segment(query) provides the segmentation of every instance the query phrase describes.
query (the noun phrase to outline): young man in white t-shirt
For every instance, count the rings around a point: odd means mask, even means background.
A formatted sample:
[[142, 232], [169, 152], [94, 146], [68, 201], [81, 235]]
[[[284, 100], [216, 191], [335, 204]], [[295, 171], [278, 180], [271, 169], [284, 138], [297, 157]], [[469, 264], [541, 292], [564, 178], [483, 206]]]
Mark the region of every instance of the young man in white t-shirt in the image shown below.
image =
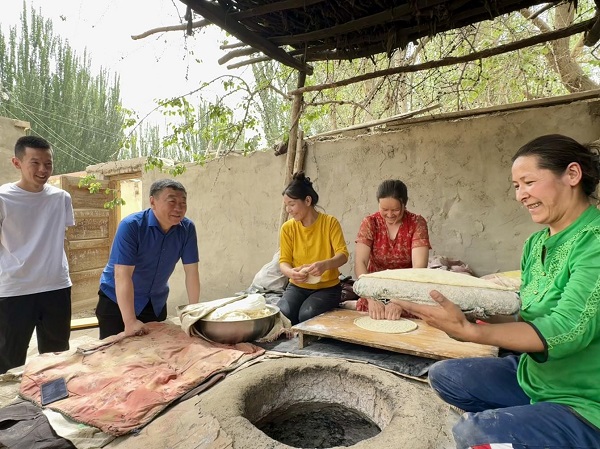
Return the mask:
[[17, 140], [12, 164], [22, 173], [19, 182], [0, 185], [0, 374], [25, 363], [29, 343], [35, 328], [40, 353], [65, 351], [69, 349], [71, 309], [71, 284], [64, 244], [66, 227], [74, 225], [74, 217], [71, 198], [67, 192], [47, 184], [53, 170], [53, 154], [50, 144], [44, 139], [34, 136], [25, 136]]

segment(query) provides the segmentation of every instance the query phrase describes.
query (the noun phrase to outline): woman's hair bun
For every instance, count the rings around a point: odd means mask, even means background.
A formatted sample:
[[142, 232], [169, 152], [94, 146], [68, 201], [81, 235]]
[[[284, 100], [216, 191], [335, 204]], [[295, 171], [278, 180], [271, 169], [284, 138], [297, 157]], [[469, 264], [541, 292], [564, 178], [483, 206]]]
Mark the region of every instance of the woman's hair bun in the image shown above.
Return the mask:
[[299, 171], [295, 173], [294, 172], [292, 180], [300, 182], [305, 182], [311, 185], [312, 185], [311, 181], [309, 177], [305, 176], [305, 174], [303, 171]]

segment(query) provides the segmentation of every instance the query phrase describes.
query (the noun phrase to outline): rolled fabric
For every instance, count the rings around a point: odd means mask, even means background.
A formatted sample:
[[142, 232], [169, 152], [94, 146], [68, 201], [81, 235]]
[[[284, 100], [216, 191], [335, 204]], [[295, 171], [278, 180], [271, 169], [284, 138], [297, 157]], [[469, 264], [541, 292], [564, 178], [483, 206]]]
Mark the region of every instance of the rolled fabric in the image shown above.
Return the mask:
[[423, 268], [409, 269], [387, 270], [363, 275], [355, 282], [353, 288], [356, 294], [361, 297], [381, 300], [386, 299], [400, 299], [425, 304], [436, 304], [429, 294], [432, 290], [437, 290], [461, 308], [464, 312], [473, 312], [482, 317], [492, 315], [512, 315], [520, 309], [520, 299], [514, 288], [499, 285], [486, 280], [464, 274], [448, 271]]

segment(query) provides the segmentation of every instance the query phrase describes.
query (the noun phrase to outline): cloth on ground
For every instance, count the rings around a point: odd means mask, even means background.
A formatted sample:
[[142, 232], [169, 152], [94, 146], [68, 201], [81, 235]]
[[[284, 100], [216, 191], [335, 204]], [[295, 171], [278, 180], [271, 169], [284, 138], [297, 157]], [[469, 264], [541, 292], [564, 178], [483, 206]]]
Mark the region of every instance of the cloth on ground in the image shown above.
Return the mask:
[[264, 353], [263, 349], [248, 343], [233, 345], [221, 345], [185, 335], [178, 326], [164, 323], [148, 323], [149, 334], [142, 336], [125, 338], [108, 347], [103, 346], [100, 340], [101, 350], [85, 354], [43, 354], [33, 359], [26, 365], [20, 389], [20, 396], [40, 405], [40, 384], [62, 376], [66, 379], [70, 397], [51, 404], [47, 407], [59, 412], [76, 421], [96, 427], [111, 435], [122, 435], [136, 430], [148, 423], [168, 405], [216, 373], [229, 371], [247, 361]]
[[78, 423], [59, 413], [47, 408], [41, 410], [46, 417], [52, 429], [60, 436], [70, 441], [78, 449], [95, 449], [103, 447], [116, 437], [109, 435], [95, 427], [85, 425]]
[[[210, 313], [218, 308], [245, 298], [248, 295], [241, 295], [239, 296], [219, 299], [211, 301], [177, 307], [177, 313], [181, 322], [181, 328], [187, 335], [192, 336], [204, 337], [194, 326], [195, 323]], [[279, 312], [272, 328], [267, 335], [256, 341], [273, 341], [284, 335], [289, 338], [294, 334], [291, 330], [291, 321], [280, 312]]]
[[0, 409], [0, 447], [6, 447], [10, 449], [73, 449], [76, 447], [69, 441], [59, 436], [54, 432], [47, 419], [40, 408], [26, 401], [19, 401]]
[[323, 338], [301, 349], [299, 347], [298, 337], [292, 339], [266, 343], [258, 343], [262, 347], [270, 351], [299, 355], [329, 357], [366, 362], [402, 375], [418, 378], [424, 377], [427, 373], [429, 368], [436, 360], [378, 349], [349, 343], [337, 340]]

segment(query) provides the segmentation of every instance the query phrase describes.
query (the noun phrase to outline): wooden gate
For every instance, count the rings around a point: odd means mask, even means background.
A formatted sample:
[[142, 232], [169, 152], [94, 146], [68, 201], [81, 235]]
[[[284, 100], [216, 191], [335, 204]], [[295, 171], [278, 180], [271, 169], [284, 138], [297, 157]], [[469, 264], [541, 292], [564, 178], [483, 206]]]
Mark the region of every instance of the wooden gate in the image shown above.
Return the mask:
[[77, 187], [81, 178], [62, 175], [57, 186], [70, 193], [73, 205], [76, 225], [68, 228], [66, 234], [65, 249], [68, 259], [70, 275], [73, 284], [72, 291], [72, 314], [92, 310], [98, 301], [98, 291], [100, 275], [108, 260], [110, 250], [118, 222], [118, 209], [104, 209], [104, 203], [113, 199], [113, 195], [104, 193], [107, 188], [116, 189], [119, 183], [114, 181], [96, 181], [102, 183], [99, 193], [91, 194], [88, 189]]

